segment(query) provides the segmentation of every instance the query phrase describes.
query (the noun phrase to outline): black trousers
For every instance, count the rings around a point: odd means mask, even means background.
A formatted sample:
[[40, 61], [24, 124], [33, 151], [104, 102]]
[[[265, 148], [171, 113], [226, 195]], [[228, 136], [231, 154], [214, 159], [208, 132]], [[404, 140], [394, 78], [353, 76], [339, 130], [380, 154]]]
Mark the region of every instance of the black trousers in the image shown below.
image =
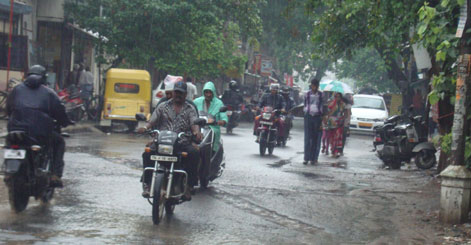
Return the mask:
[[64, 168], [64, 161], [65, 145], [66, 147], [65, 142], [63, 138], [60, 134], [60, 133], [54, 131], [51, 135], [52, 139], [53, 149], [53, 161], [52, 172], [53, 174], [59, 176], [57, 177], [62, 177], [63, 172]]
[[[182, 158], [182, 162], [184, 169], [188, 175], [188, 184], [191, 188], [197, 184], [197, 172], [200, 159], [199, 152], [196, 148], [191, 145], [185, 145], [182, 150], [183, 151], [188, 153], [188, 156], [186, 158]], [[154, 161], [150, 160], [150, 156], [157, 153], [153, 152], [145, 152], [142, 154], [143, 162], [143, 168], [150, 167], [154, 167], [155, 163]], [[151, 184], [152, 176], [152, 171], [145, 171], [143, 175], [143, 182], [149, 185]]]

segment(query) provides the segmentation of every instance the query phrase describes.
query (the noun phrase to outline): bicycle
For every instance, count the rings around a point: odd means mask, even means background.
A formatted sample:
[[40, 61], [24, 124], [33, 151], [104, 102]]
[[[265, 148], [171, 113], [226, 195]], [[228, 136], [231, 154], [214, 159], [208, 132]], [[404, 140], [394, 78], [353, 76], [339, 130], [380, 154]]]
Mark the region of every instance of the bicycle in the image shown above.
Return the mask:
[[7, 82], [7, 86], [5, 91], [0, 91], [0, 119], [4, 119], [7, 118], [6, 110], [6, 106], [7, 98], [9, 94], [13, 87], [14, 87], [20, 83], [22, 82], [16, 79], [12, 78]]

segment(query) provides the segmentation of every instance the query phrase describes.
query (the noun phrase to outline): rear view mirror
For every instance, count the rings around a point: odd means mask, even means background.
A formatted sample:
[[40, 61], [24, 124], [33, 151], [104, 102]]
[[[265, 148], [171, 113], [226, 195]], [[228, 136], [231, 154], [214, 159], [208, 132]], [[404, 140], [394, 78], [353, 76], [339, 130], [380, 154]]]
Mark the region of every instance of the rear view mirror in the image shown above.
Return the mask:
[[145, 115], [141, 113], [137, 113], [135, 116], [136, 120], [139, 121], [147, 121], [147, 119]]
[[220, 108], [219, 111], [220, 112], [226, 112], [228, 108], [226, 107], [228, 106], [224, 106]]

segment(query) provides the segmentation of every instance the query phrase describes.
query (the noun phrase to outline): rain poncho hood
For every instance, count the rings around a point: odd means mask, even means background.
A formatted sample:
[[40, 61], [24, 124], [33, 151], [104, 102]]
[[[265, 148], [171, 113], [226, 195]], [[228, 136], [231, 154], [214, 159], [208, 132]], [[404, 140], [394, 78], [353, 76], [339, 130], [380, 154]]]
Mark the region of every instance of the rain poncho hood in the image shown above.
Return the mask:
[[[199, 112], [200, 111], [204, 111], [204, 105], [205, 101], [204, 92], [206, 90], [211, 90], [213, 93], [213, 98], [211, 101], [210, 106], [208, 109], [208, 113], [214, 116], [216, 121], [224, 120], [227, 124], [228, 118], [225, 112], [219, 112], [220, 108], [224, 106], [223, 102], [219, 99], [217, 97], [216, 89], [214, 84], [211, 82], [207, 82], [204, 86], [202, 92], [203, 96], [196, 98], [194, 101]], [[217, 152], [219, 148], [220, 139], [221, 131], [220, 126], [210, 126], [213, 130], [215, 134], [215, 143], [213, 147], [213, 150]]]

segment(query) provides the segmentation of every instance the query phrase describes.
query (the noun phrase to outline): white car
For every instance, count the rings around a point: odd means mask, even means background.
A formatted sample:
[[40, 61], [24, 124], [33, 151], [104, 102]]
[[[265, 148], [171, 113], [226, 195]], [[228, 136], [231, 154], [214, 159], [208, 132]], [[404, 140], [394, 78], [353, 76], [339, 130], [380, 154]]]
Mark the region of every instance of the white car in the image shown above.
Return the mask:
[[389, 115], [384, 99], [380, 96], [372, 95], [365, 95], [359, 94], [353, 96], [354, 103], [352, 107], [352, 114], [350, 124], [350, 130], [354, 131], [373, 132], [374, 126], [382, 126]]
[[159, 85], [152, 91], [152, 113], [153, 111], [160, 100], [161, 99], [165, 97], [165, 86], [163, 81], [161, 81]]

